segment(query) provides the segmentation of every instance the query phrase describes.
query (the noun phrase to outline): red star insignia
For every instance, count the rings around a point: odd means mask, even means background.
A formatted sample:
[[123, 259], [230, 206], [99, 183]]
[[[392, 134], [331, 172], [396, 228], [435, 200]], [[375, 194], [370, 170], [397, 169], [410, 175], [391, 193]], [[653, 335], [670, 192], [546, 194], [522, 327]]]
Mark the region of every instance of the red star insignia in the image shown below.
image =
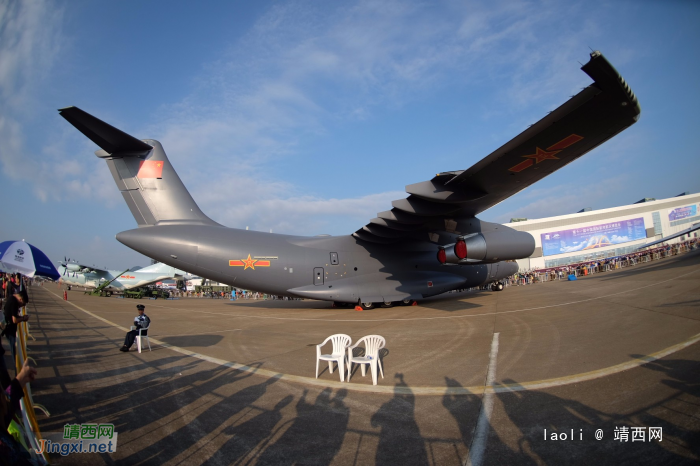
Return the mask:
[[254, 265], [257, 260], [251, 259], [250, 253], [247, 258], [248, 259], [244, 259], [243, 261], [245, 265], [244, 270], [248, 268], [252, 268], [254, 271], [255, 269]]
[[559, 150], [555, 151], [547, 151], [540, 149], [538, 146], [536, 149], [536, 153], [531, 155], [522, 156], [526, 158], [530, 158], [534, 159], [537, 164], [545, 160], [550, 159], [560, 159], [554, 155], [558, 154], [560, 152]]

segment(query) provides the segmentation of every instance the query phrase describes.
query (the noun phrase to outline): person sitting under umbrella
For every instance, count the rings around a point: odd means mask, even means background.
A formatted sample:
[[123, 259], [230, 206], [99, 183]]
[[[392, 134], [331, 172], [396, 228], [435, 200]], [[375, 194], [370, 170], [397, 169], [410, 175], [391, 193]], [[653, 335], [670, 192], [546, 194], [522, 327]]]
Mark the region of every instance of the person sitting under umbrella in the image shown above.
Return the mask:
[[139, 315], [134, 318], [134, 323], [135, 329], [131, 330], [126, 333], [124, 344], [119, 350], [123, 352], [128, 352], [130, 348], [133, 344], [136, 338], [139, 334], [139, 329], [145, 329], [141, 331], [141, 336], [147, 336], [147, 330], [150, 325], [150, 318], [144, 314], [145, 306], [141, 304], [136, 306], [138, 311]]

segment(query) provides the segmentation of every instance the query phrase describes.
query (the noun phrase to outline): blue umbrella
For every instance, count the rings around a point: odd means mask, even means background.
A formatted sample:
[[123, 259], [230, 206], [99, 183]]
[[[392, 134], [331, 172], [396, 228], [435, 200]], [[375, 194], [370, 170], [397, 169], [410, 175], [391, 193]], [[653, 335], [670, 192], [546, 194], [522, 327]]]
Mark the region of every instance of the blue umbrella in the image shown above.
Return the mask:
[[5, 241], [0, 244], [0, 269], [5, 272], [10, 273], [18, 273], [30, 277], [37, 275], [47, 277], [57, 281], [61, 276], [46, 255], [40, 250], [34, 246], [23, 241]]

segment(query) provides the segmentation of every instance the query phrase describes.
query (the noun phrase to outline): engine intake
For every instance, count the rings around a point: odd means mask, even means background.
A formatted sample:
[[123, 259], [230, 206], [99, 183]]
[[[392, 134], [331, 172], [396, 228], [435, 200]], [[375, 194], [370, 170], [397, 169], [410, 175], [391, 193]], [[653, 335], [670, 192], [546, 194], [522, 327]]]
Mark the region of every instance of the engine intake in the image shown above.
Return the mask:
[[441, 264], [450, 265], [457, 264], [461, 265], [482, 262], [493, 262], [518, 259], [528, 257], [534, 252], [535, 246], [534, 238], [529, 233], [521, 232], [506, 227], [502, 227], [495, 231], [469, 234], [457, 237], [457, 242], [441, 246], [438, 252], [438, 260]]

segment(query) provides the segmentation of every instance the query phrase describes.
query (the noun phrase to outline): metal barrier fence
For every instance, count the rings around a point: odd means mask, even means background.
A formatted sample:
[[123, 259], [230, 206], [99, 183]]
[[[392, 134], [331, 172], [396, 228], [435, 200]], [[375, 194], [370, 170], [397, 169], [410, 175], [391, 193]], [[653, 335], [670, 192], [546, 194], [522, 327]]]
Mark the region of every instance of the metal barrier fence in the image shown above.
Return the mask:
[[515, 276], [508, 277], [504, 281], [504, 286], [521, 286], [552, 281], [567, 280], [569, 275], [573, 275], [576, 277], [586, 276], [610, 271], [623, 268], [629, 267], [686, 253], [692, 250], [698, 249], [700, 245], [696, 242], [688, 244], [683, 244], [676, 246], [669, 246], [653, 250], [646, 253], [637, 253], [633, 256], [629, 256], [624, 258], [611, 258], [615, 260], [601, 263], [600, 262], [572, 264], [562, 267], [519, 273]]
[[[35, 463], [42, 465], [48, 465], [50, 461], [46, 452], [40, 454], [40, 441], [42, 438], [35, 415], [35, 409], [43, 411], [48, 416], [51, 414], [41, 405], [34, 403], [32, 395], [30, 382], [24, 386], [24, 397], [20, 400], [21, 416], [21, 423], [17, 423], [20, 433], [23, 437], [24, 445], [28, 447], [28, 452]], [[16, 352], [15, 356], [16, 374], [20, 372], [23, 366], [25, 359], [29, 359], [35, 362], [32, 358], [27, 356], [27, 340], [30, 336], [28, 322], [20, 322], [17, 327]], [[20, 315], [26, 315], [26, 306], [21, 309]]]

